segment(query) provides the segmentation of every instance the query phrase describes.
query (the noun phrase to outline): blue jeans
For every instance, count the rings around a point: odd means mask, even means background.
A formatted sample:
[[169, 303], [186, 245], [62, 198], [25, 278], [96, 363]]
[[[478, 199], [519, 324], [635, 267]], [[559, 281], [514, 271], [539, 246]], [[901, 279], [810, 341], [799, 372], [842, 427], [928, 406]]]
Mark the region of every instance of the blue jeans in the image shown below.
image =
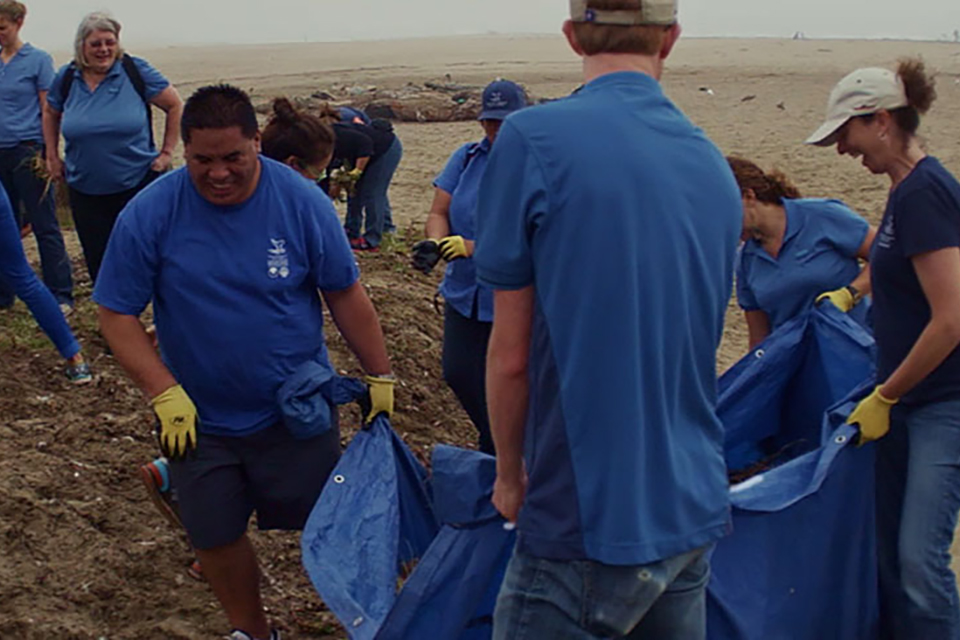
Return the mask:
[[[32, 158], [38, 153], [43, 157], [43, 146], [35, 142], [24, 142], [15, 147], [0, 149], [0, 181], [7, 192], [16, 218], [22, 204], [26, 211], [26, 219], [18, 223], [30, 222], [38, 246], [44, 283], [59, 303], [73, 304], [71, 265], [56, 216], [53, 187], [44, 196], [45, 182], [35, 175], [30, 165]], [[14, 300], [13, 285], [6, 279], [0, 277], [0, 307], [11, 306]]]
[[357, 193], [353, 202], [348, 203], [345, 227], [348, 238], [355, 239], [361, 236], [361, 222], [364, 228], [363, 237], [370, 246], [379, 246], [389, 217], [389, 225], [393, 225], [388, 196], [390, 183], [402, 157], [403, 149], [399, 138], [395, 138], [391, 146], [379, 157], [368, 165], [357, 185]]
[[960, 608], [955, 577], [950, 567], [950, 549], [960, 510], [960, 397], [917, 406], [895, 406], [891, 413], [891, 428], [889, 434], [878, 442], [876, 467], [877, 487], [878, 566], [880, 585], [881, 637], [899, 640], [960, 640]]
[[55, 345], [63, 358], [70, 358], [80, 351], [80, 347], [73, 335], [53, 295], [41, 282], [30, 266], [24, 253], [15, 216], [2, 189], [0, 189], [0, 276], [26, 304], [40, 326]]
[[705, 590], [709, 577], [709, 554], [712, 546], [669, 558], [653, 564], [637, 566], [613, 566], [585, 560], [563, 561], [536, 558], [517, 551], [511, 559], [498, 597], [494, 618], [493, 640], [589, 640], [605, 638], [626, 638], [634, 640], [703, 640], [706, 636]]

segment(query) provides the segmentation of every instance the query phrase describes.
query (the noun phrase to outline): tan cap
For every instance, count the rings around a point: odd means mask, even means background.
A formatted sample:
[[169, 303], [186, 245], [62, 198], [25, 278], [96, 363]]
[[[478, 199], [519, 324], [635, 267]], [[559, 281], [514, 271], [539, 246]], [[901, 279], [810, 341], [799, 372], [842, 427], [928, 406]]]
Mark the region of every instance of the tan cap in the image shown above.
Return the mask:
[[640, 25], [671, 25], [677, 23], [677, 0], [639, 0], [640, 7], [635, 9], [604, 10], [588, 8], [589, 0], [570, 0], [571, 18], [574, 22], [583, 22], [604, 25], [635, 26]]
[[853, 117], [868, 115], [884, 110], [891, 110], [907, 106], [908, 102], [903, 84], [897, 74], [887, 69], [879, 68], [862, 68], [851, 73], [842, 79], [833, 89], [828, 100], [825, 121], [804, 143], [822, 146], [830, 146], [836, 142], [835, 137], [840, 128]]

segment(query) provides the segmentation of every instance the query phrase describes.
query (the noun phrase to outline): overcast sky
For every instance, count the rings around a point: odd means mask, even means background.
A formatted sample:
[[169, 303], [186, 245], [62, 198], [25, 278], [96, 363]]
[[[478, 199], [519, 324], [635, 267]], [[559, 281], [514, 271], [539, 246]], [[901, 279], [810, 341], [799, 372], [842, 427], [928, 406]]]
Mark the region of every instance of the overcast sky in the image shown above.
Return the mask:
[[[69, 49], [80, 17], [93, 9], [109, 9], [124, 25], [124, 40], [128, 45], [149, 46], [169, 44], [246, 43], [358, 40], [489, 33], [556, 33], [568, 7], [566, 0], [105, 0], [25, 0], [29, 12], [23, 36], [46, 49], [61, 51]], [[960, 29], [960, 0], [687, 0], [681, 0], [681, 21], [687, 36], [789, 36], [801, 30], [809, 37], [839, 37], [937, 39]]]

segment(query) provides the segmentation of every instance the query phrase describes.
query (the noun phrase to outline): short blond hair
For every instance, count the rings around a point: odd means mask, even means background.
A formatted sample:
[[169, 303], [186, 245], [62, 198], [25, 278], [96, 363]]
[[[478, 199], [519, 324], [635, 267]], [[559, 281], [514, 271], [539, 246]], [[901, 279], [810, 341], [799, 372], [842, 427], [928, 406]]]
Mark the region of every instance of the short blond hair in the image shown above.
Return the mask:
[[94, 12], [85, 16], [78, 27], [75, 39], [75, 50], [74, 63], [82, 70], [89, 66], [84, 54], [84, 43], [87, 37], [95, 31], [106, 31], [112, 33], [118, 40], [118, 58], [123, 55], [123, 49], [119, 46], [120, 38], [121, 24], [107, 12]]
[[[573, 22], [573, 29], [578, 43], [586, 55], [594, 55], [604, 53], [618, 53], [656, 55], [660, 50], [670, 27], [661, 25], [644, 25], [634, 26], [606, 25], [583, 22]], [[637, 11], [641, 10], [641, 2], [637, 0], [588, 0], [589, 9], [619, 11], [617, 10]]]
[[0, 17], [5, 18], [14, 23], [20, 23], [25, 19], [27, 11], [26, 6], [22, 3], [15, 0], [0, 0]]

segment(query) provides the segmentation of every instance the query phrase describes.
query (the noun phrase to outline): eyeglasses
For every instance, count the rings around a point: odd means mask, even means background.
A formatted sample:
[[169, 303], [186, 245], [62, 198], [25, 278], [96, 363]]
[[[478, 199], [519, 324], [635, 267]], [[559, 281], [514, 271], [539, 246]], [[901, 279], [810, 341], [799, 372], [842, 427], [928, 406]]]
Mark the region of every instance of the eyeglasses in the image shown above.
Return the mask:
[[117, 46], [117, 41], [114, 39], [109, 39], [107, 40], [98, 40], [91, 42], [89, 42], [87, 46], [95, 49], [103, 47], [107, 47], [108, 48]]

